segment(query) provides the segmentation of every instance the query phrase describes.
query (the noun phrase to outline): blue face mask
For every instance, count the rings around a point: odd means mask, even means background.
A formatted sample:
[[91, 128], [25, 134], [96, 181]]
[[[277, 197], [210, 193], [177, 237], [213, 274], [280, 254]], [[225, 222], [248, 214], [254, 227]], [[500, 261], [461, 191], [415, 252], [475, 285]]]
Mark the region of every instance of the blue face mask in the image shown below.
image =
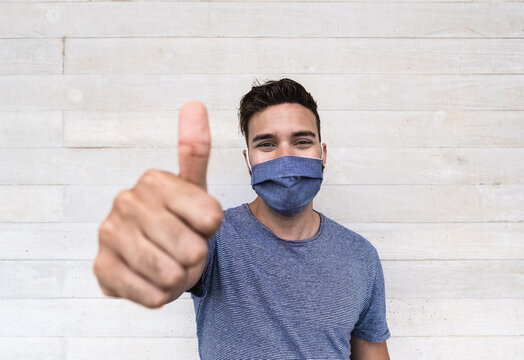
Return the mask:
[[251, 184], [256, 193], [262, 198], [265, 203], [277, 212], [282, 215], [290, 217], [301, 211], [316, 195], [319, 192], [323, 177], [322, 170], [322, 158], [311, 158], [295, 156], [283, 156], [251, 166], [249, 167], [252, 173]]

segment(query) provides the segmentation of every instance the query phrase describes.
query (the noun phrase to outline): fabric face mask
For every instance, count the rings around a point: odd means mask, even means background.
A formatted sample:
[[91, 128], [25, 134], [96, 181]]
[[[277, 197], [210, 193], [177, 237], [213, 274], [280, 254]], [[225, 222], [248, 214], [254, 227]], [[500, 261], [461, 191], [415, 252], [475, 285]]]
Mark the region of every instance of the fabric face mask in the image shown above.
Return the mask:
[[[249, 167], [252, 173], [251, 182], [252, 187], [265, 203], [280, 214], [289, 217], [294, 215], [302, 210], [316, 195], [319, 191], [323, 179], [322, 168], [322, 154], [320, 158], [313, 158], [294, 156], [284, 156], [260, 163]], [[248, 158], [249, 164], [249, 154], [247, 154]]]

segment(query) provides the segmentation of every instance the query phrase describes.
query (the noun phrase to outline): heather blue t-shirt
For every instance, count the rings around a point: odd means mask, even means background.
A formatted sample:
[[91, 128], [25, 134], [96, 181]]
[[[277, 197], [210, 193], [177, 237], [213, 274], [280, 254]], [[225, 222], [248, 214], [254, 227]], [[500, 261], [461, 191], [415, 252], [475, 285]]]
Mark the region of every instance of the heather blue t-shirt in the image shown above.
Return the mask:
[[209, 241], [208, 261], [200, 282], [190, 289], [195, 309], [200, 358], [207, 359], [349, 359], [351, 335], [378, 343], [388, 339], [390, 334], [386, 320], [384, 281], [382, 269], [377, 251], [368, 240], [319, 213], [322, 219], [316, 236], [308, 239], [295, 241], [279, 238], [255, 218], [246, 203], [226, 210], [224, 220], [219, 230]]

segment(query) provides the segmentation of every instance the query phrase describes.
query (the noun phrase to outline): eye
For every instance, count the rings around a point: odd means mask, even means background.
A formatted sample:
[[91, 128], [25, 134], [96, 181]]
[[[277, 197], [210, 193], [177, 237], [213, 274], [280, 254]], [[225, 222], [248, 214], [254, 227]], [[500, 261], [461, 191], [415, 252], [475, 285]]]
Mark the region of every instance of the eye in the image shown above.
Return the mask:
[[259, 147], [270, 147], [274, 145], [268, 142], [264, 142], [266, 143], [261, 143], [256, 146]]
[[301, 145], [303, 146], [312, 144], [312, 141], [308, 140], [300, 140], [296, 142], [297, 145]]

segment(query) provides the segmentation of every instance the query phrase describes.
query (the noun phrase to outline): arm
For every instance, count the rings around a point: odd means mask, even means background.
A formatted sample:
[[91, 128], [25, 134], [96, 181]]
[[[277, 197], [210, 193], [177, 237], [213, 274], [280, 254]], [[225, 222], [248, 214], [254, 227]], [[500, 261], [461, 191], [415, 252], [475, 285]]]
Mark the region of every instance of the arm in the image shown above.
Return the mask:
[[386, 341], [378, 342], [374, 342], [362, 339], [352, 336], [350, 341], [351, 345], [351, 360], [390, 360]]
[[203, 104], [196, 102], [189, 102], [180, 109], [179, 124], [179, 142], [178, 151], [180, 175], [176, 175], [167, 171], [156, 169], [147, 170], [133, 188], [121, 191], [115, 199], [110, 213], [99, 228], [99, 250], [93, 268], [103, 293], [109, 296], [126, 298], [150, 308], [158, 308], [175, 299], [194, 286], [202, 276], [209, 254], [208, 239], [219, 229], [224, 215], [220, 203], [207, 192], [206, 174], [207, 164], [211, 147], [207, 111]]

